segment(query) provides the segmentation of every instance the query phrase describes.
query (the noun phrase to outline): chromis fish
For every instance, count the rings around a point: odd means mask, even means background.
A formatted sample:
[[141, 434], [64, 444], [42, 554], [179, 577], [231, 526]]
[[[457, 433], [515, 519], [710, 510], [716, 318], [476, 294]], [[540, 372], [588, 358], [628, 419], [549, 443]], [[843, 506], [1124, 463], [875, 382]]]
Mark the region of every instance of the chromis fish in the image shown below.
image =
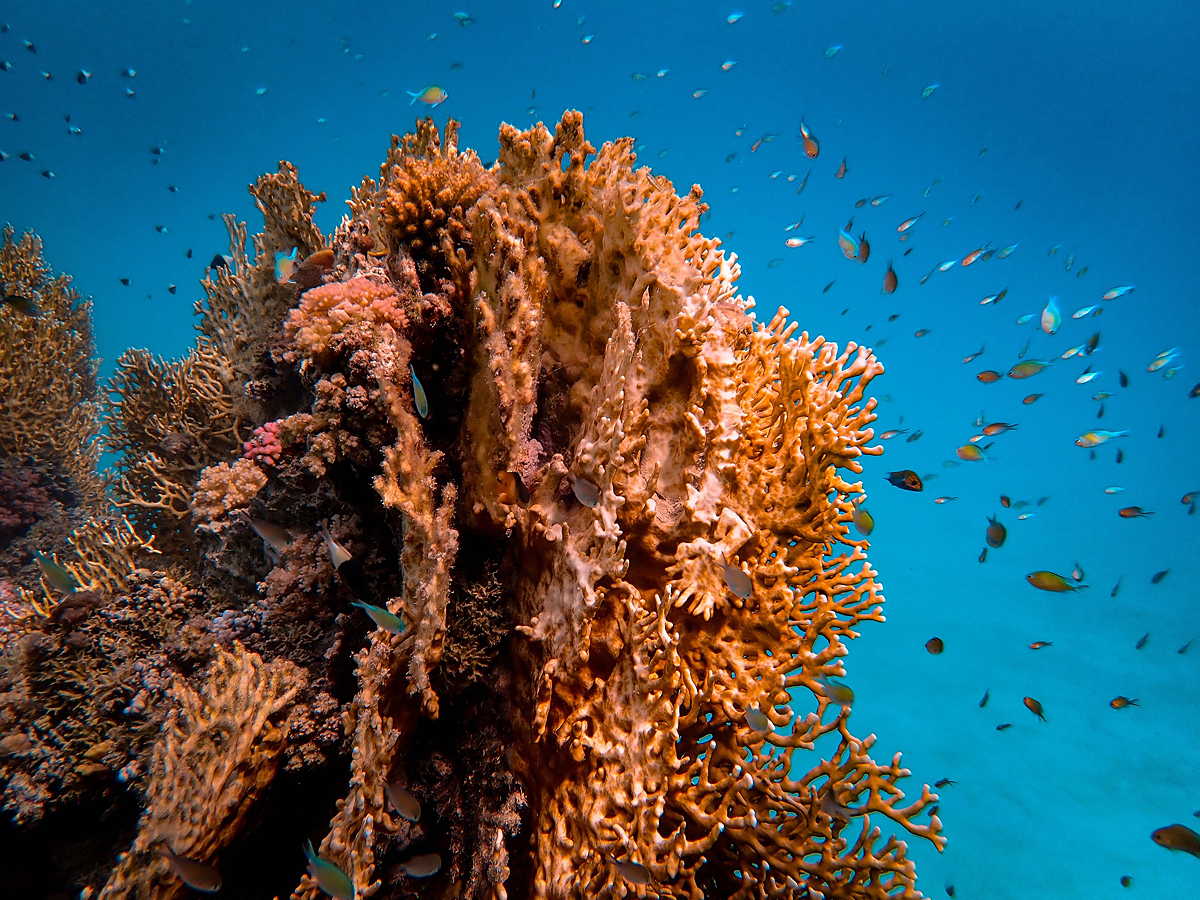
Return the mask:
[[622, 878], [634, 884], [649, 884], [652, 880], [649, 870], [641, 864], [631, 860], [613, 859], [613, 865]]
[[1101, 445], [1109, 440], [1126, 436], [1130, 433], [1128, 430], [1108, 431], [1104, 430], [1097, 430], [1083, 433], [1074, 440], [1075, 445], [1084, 448], [1092, 448]]
[[818, 686], [817, 692], [833, 702], [839, 704], [844, 708], [852, 705], [855, 697], [854, 692], [848, 685], [826, 677], [817, 677], [815, 680]]
[[572, 478], [572, 490], [577, 500], [585, 507], [594, 508], [598, 505], [601, 497], [601, 491], [599, 486], [589, 479], [577, 476]]
[[860, 503], [854, 505], [854, 510], [852, 520], [854, 525], [861, 535], [865, 537], [870, 535], [874, 529], [875, 523], [873, 515]]
[[421, 806], [419, 800], [407, 789], [399, 783], [392, 782], [385, 785], [385, 795], [388, 801], [401, 817], [410, 822], [417, 823], [421, 818]]
[[158, 844], [158, 851], [167, 861], [173, 873], [191, 889], [204, 893], [215, 893], [221, 890], [223, 880], [218, 870], [197, 860], [174, 853], [164, 840]]
[[1151, 833], [1151, 840], [1167, 849], [1186, 852], [1200, 859], [1200, 834], [1181, 824], [1174, 824], [1157, 829]]
[[1117, 696], [1112, 699], [1109, 704], [1111, 708], [1116, 709], [1126, 708], [1132, 706], [1140, 706], [1139, 701], [1135, 698], [1130, 698], [1123, 696]]
[[406, 627], [400, 617], [384, 608], [361, 601], [354, 601], [350, 604], [363, 609], [378, 626], [393, 634], [402, 634]]
[[436, 107], [448, 98], [448, 94], [442, 87], [435, 85], [430, 85], [418, 92], [405, 91], [411, 97], [410, 105], [414, 104], [418, 100], [432, 107]]
[[731, 592], [736, 596], [743, 599], [747, 598], [753, 593], [753, 582], [750, 576], [736, 566], [725, 563], [723, 567], [723, 575], [725, 583]]
[[772, 730], [772, 724], [769, 718], [757, 707], [752, 707], [747, 709], [744, 715], [746, 722], [754, 731], [763, 732]]
[[1079, 590], [1088, 586], [1083, 584], [1072, 584], [1066, 577], [1047, 570], [1039, 570], [1026, 575], [1027, 582], [1032, 586], [1041, 590], [1052, 592], [1066, 592]]
[[1123, 518], [1127, 518], [1148, 517], [1153, 515], [1153, 512], [1145, 510], [1139, 506], [1129, 506], [1120, 509], [1117, 514]]
[[35, 550], [34, 558], [46, 581], [49, 586], [60, 593], [71, 594], [80, 588], [80, 583], [65, 567]]
[[1147, 372], [1155, 372], [1177, 359], [1181, 352], [1179, 347], [1172, 347], [1159, 353], [1147, 367]]
[[859, 254], [859, 246], [851, 231], [853, 227], [853, 217], [847, 223], [845, 227], [839, 231], [838, 238], [838, 244], [845, 258], [852, 260], [857, 259]]
[[330, 896], [342, 900], [354, 900], [356, 893], [354, 884], [345, 872], [334, 863], [316, 854], [311, 841], [307, 841], [304, 847], [304, 853], [309, 865], [309, 874], [316, 881], [319, 888]]
[[982, 461], [985, 457], [982, 449], [973, 443], [969, 443], [956, 448], [956, 454], [959, 459], [966, 461]]
[[1044, 370], [1050, 363], [1037, 360], [1027, 360], [1019, 363], [1010, 368], [1007, 374], [1009, 378], [1018, 379], [1022, 379], [1034, 376]]
[[1135, 290], [1135, 285], [1122, 285], [1113, 288], [1105, 292], [1102, 296], [1102, 300], [1109, 301], [1120, 297]]
[[891, 484], [902, 489], [918, 492], [923, 490], [923, 482], [919, 475], [914, 471], [910, 469], [906, 469], [887, 473], [886, 478]]
[[427, 396], [422, 384], [418, 377], [412, 364], [410, 362], [410, 372], [414, 404], [419, 416], [423, 419], [428, 418], [429, 412], [429, 405]]
[[887, 269], [884, 275], [882, 287], [882, 292], [888, 294], [894, 293], [898, 287], [898, 277], [893, 266], [892, 261], [889, 261]]
[[1026, 696], [1023, 700], [1024, 705], [1043, 722], [1047, 722], [1042, 705], [1039, 701], [1032, 697]]
[[1041, 328], [1046, 334], [1051, 335], [1055, 334], [1060, 327], [1062, 318], [1061, 313], [1057, 305], [1057, 297], [1051, 295], [1041, 313], [1040, 322]]
[[985, 535], [985, 540], [989, 547], [996, 548], [1003, 546], [1007, 536], [1007, 530], [1005, 526], [994, 517], [989, 517]]
[[806, 123], [802, 120], [800, 124], [800, 130], [805, 154], [808, 158], [813, 159], [818, 158], [820, 150], [819, 143], [806, 126]]
[[286, 252], [277, 252], [275, 255], [275, 271], [276, 281], [281, 284], [287, 283], [291, 278], [296, 262], [298, 248], [292, 247], [290, 251]]
[[935, 93], [941, 86], [939, 82], [934, 82], [927, 85], [921, 90], [921, 99], [927, 99]]
[[352, 559], [352, 554], [342, 545], [333, 538], [326, 527], [322, 526], [320, 530], [330, 562], [336, 572], [342, 565]]
[[400, 863], [400, 867], [409, 877], [420, 878], [430, 877], [442, 869], [442, 858], [436, 852], [414, 856]]
[[910, 230], [924, 215], [926, 211], [922, 211], [916, 215], [908, 218], [901, 222], [896, 228], [897, 233], [903, 234]]

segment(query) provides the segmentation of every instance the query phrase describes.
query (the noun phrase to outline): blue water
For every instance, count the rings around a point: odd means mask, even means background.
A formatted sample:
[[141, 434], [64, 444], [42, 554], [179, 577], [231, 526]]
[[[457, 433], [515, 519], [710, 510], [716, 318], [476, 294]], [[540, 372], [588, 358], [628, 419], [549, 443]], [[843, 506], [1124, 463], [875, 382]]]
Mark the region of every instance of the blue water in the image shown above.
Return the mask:
[[[681, 192], [700, 182], [713, 208], [705, 227], [738, 255], [763, 319], [783, 304], [809, 333], [876, 346], [889, 371], [877, 381], [882, 427], [923, 428], [919, 442], [895, 438], [864, 475], [877, 525], [870, 552], [887, 592], [887, 625], [866, 625], [846, 664], [858, 697], [851, 726], [877, 735], [876, 760], [902, 749], [912, 788], [949, 776], [940, 809], [951, 844], [943, 855], [910, 840], [925, 892], [936, 897], [952, 882], [959, 898], [1102, 897], [1120, 895], [1119, 876], [1133, 875], [1132, 896], [1193, 897], [1200, 861], [1156, 847], [1149, 831], [1177, 821], [1200, 829], [1200, 642], [1183, 656], [1176, 649], [1199, 634], [1197, 517], [1178, 498], [1199, 485], [1195, 354], [1200, 353], [1194, 267], [1200, 150], [1200, 4], [1078, 2], [790, 4], [632, 3], [547, 2], [464, 6], [476, 22], [460, 27], [447, 4], [9, 3], [0, 16], [12, 29], [0, 37], [0, 111], [20, 118], [0, 121], [0, 218], [45, 236], [47, 258], [95, 299], [97, 342], [106, 367], [130, 344], [177, 356], [192, 342], [191, 308], [206, 261], [226, 248], [222, 211], [260, 225], [244, 186], [286, 157], [311, 189], [329, 192], [318, 223], [331, 230], [351, 185], [376, 172], [392, 133], [410, 129], [416, 113], [404, 91], [439, 83], [450, 97], [434, 114], [463, 121], [462, 142], [492, 160], [498, 123], [554, 122], [565, 107], [582, 108], [592, 143], [632, 133], [642, 161], [670, 177]], [[973, 375], [983, 367], [1006, 371], [1028, 340], [1030, 357], [1054, 359], [1099, 329], [1103, 340], [1095, 356], [1060, 361], [1032, 380], [981, 385]], [[986, 461], [946, 467], [980, 416], [1021, 426], [995, 439]], [[1080, 562], [1090, 589], [1066, 595], [1034, 591], [1022, 577], [1036, 568], [1066, 573]], [[874, 245], [868, 265], [842, 259], [835, 234], [852, 214]], [[918, 279], [938, 262], [1020, 241], [1013, 255]], [[1055, 337], [1014, 320], [1041, 307], [1057, 294], [1065, 321]], [[1072, 440], [1094, 426], [1133, 432], [1090, 456]], [[904, 493], [884, 482], [883, 472], [910, 467], [928, 476], [925, 493]], [[988, 514], [1009, 526], [1008, 543], [977, 563]], [[1117, 284], [1138, 286], [1094, 318], [1069, 318]], [[1047, 501], [1026, 521], [999, 507], [998, 496]], [[1158, 352], [1180, 346], [1176, 378], [1145, 371]], [[822, 144], [818, 160], [804, 158], [797, 135], [802, 117]], [[901, 288], [881, 295], [883, 268], [894, 258]], [[1027, 694], [1042, 700], [1049, 722], [1040, 724], [1020, 703]], [[924, 210], [907, 243], [898, 242], [895, 225]], [[1156, 515], [1125, 521], [1115, 510], [1136, 503]], [[856, 198], [892, 194], [882, 206], [853, 209]], [[1109, 709], [1114, 695], [1140, 698], [1141, 708]], [[1089, 363], [1103, 374], [1084, 386], [1073, 382]], [[922, 646], [937, 634], [947, 650], [933, 657]], [[810, 235], [812, 245], [788, 249], [785, 237]], [[987, 353], [968, 366], [960, 359], [983, 345]], [[1098, 421], [1096, 391], [1112, 393]], [[1032, 407], [1019, 400], [1033, 390], [1047, 395]], [[998, 306], [977, 301], [1007, 287]]]

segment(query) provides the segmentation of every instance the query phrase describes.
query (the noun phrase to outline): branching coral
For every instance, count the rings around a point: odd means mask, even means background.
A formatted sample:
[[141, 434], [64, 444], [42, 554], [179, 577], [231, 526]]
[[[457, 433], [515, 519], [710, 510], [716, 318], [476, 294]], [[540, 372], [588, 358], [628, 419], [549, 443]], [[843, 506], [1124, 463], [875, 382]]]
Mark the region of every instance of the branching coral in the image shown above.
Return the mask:
[[97, 472], [99, 420], [90, 302], [76, 292], [69, 277], [53, 275], [42, 257], [42, 241], [32, 232], [15, 241], [12, 227], [5, 227], [0, 248], [0, 284], [5, 298], [0, 304], [0, 392], [4, 399], [4, 414], [0, 419], [0, 456], [21, 459], [31, 457], [62, 470], [70, 489], [91, 509], [98, 509], [103, 501], [103, 484]]
[[[705, 207], [698, 186], [681, 198], [666, 179], [636, 167], [630, 138], [593, 148], [578, 113], [566, 113], [556, 129], [502, 127], [498, 160], [490, 169], [427, 120], [392, 146], [380, 174], [353, 191], [349, 214], [327, 240], [312, 223], [314, 196], [286, 163], [251, 188], [268, 225], [247, 257], [245, 227], [229, 219], [232, 261], [208, 280], [197, 349], [181, 364], [128, 353], [115, 383], [115, 444], [123, 453], [121, 503], [156, 524], [156, 539], [206, 597], [190, 599], [191, 665], [218, 653], [204, 699], [177, 674], [182, 707], [159, 738], [142, 827], [107, 891], [174, 890], [165, 862], [148, 856], [156, 840], [203, 864], [236, 839], [248, 807], [286, 758], [280, 777], [341, 778], [318, 853], [347, 872], [361, 898], [423, 896], [410, 859], [428, 864], [439, 895], [469, 897], [920, 898], [901, 832], [945, 844], [930, 788], [906, 798], [899, 755], [879, 765], [851, 729], [851, 702], [830, 688], [863, 621], [883, 622], [882, 597], [863, 542], [848, 531], [875, 420], [868, 389], [883, 367], [867, 349], [798, 333], [783, 309], [761, 324], [736, 289], [738, 262], [698, 230]], [[279, 874], [272, 890], [308, 900], [320, 895], [316, 880]], [[282, 284], [271, 270], [275, 252], [319, 259]], [[294, 746], [285, 746], [277, 717], [295, 703]], [[181, 773], [194, 759], [196, 771], [237, 776], [200, 783]], [[315, 835], [291, 825], [292, 848]], [[213, 650], [235, 636], [251, 650]], [[208, 738], [227, 719], [222, 748]]]
[[180, 707], [167, 720], [154, 752], [145, 813], [136, 840], [99, 895], [104, 898], [152, 896], [164, 900], [185, 894], [185, 884], [171, 872], [167, 859], [155, 852], [162, 841], [177, 855], [210, 864], [239, 832], [252, 806], [275, 775], [288, 727], [281, 720], [303, 684], [303, 672], [285, 661], [269, 663], [235, 643], [231, 651], [217, 650], [203, 694], [178, 681], [171, 690]]

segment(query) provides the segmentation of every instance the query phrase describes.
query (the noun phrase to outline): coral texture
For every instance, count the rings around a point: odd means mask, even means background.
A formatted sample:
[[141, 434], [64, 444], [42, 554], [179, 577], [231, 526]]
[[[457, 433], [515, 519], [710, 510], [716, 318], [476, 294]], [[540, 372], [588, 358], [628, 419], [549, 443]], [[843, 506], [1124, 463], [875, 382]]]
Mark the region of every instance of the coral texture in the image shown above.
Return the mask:
[[[112, 446], [121, 453], [116, 501], [156, 539], [121, 558], [130, 567], [157, 547], [156, 574], [139, 568], [122, 583], [95, 581], [96, 602], [64, 626], [51, 614], [10, 645], [4, 722], [19, 750], [5, 804], [35, 820], [53, 804], [50, 772], [64, 773], [114, 707], [133, 710], [104, 759], [144, 810], [131, 844], [111, 841], [107, 896], [172, 896], [182, 888], [155, 843], [202, 865], [256, 851], [253, 872], [224, 866], [225, 891], [316, 900], [322, 889], [298, 868], [305, 838], [353, 881], [358, 897], [920, 898], [902, 834], [946, 843], [928, 785], [906, 797], [899, 753], [879, 764], [852, 728], [852, 700], [830, 679], [854, 676], [844, 660], [862, 622], [883, 622], [883, 599], [863, 541], [849, 531], [874, 421], [871, 381], [884, 370], [870, 350], [800, 333], [782, 308], [761, 323], [736, 288], [738, 261], [698, 230], [705, 207], [698, 186], [679, 197], [668, 180], [636, 166], [631, 138], [593, 148], [571, 111], [553, 129], [502, 127], [494, 166], [457, 146], [457, 122], [394, 139], [379, 175], [353, 190], [347, 215], [329, 237], [313, 225], [314, 195], [286, 163], [250, 188], [267, 225], [255, 239], [229, 217], [230, 263], [208, 276], [196, 349], [180, 363], [127, 352], [112, 385]], [[75, 684], [81, 671], [125, 687], [104, 710], [36, 709], [58, 680]], [[267, 790], [306, 801], [262, 838], [245, 825]], [[275, 276], [274, 255], [294, 250], [298, 264], [286, 281]], [[138, 629], [129, 613], [141, 604], [151, 618]], [[45, 739], [64, 721], [65, 748]]]

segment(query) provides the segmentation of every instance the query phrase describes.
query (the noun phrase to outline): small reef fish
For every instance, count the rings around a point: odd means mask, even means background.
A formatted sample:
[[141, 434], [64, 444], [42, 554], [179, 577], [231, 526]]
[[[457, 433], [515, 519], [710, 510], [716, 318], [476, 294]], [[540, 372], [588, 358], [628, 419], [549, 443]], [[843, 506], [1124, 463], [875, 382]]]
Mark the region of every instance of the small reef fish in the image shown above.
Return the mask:
[[342, 565], [352, 559], [352, 554], [342, 545], [335, 540], [333, 538], [326, 527], [322, 526], [321, 532], [329, 560], [335, 571], [339, 569]]
[[385, 787], [385, 794], [388, 801], [400, 816], [410, 822], [415, 823], [419, 821], [421, 816], [421, 806], [419, 800], [408, 790], [403, 786], [397, 783], [388, 783]]
[[985, 346], [981, 346], [980, 349], [962, 358], [962, 364], [969, 364], [985, 353]]
[[1054, 335], [1058, 330], [1061, 324], [1062, 316], [1057, 304], [1057, 297], [1051, 295], [1042, 311], [1040, 319], [1040, 324], [1042, 331], [1049, 335]]
[[356, 893], [354, 884], [345, 872], [334, 863], [316, 854], [311, 841], [307, 841], [304, 847], [304, 853], [309, 865], [309, 874], [316, 881], [319, 888], [330, 896], [342, 900], [354, 900]]
[[817, 692], [833, 702], [839, 704], [844, 708], [852, 705], [854, 701], [854, 692], [848, 685], [826, 677], [819, 677], [815, 679], [818, 686]]
[[66, 594], [72, 594], [81, 587], [78, 581], [64, 566], [35, 550], [34, 558], [46, 581], [54, 590]]
[[410, 372], [414, 402], [414, 404], [419, 416], [423, 419], [427, 419], [429, 414], [429, 406], [427, 396], [422, 384], [415, 372], [414, 367], [410, 363]]
[[990, 697], [990, 689], [986, 689], [983, 695], [978, 703], [978, 707], [982, 708], [986, 707], [989, 701]]
[[753, 582], [749, 575], [739, 568], [725, 562], [723, 566], [723, 575], [725, 583], [731, 592], [736, 596], [743, 599], [747, 598], [753, 593]]
[[845, 227], [839, 231], [838, 238], [838, 244], [845, 258], [852, 260], [857, 259], [860, 251], [859, 245], [851, 231], [853, 227], [853, 217], [847, 223]]
[[939, 637], [935, 636], [926, 641], [924, 646], [928, 653], [932, 655], [940, 655], [944, 650], [944, 641]]
[[1029, 644], [1029, 649], [1034, 650], [1038, 650], [1053, 646], [1052, 642], [1046, 641], [1036, 641]]
[[410, 105], [412, 105], [419, 100], [419, 101], [432, 107], [436, 107], [448, 98], [448, 93], [441, 87], [437, 85], [430, 85], [418, 92], [406, 91], [410, 98]]
[[402, 634], [406, 627], [400, 617], [381, 607], [361, 601], [353, 601], [351, 605], [363, 609], [378, 626], [393, 634]]
[[961, 459], [965, 461], [981, 461], [985, 459], [983, 450], [973, 443], [969, 443], [956, 448], [956, 455]]
[[980, 305], [991, 305], [999, 302], [1007, 295], [1007, 288], [1003, 288], [998, 292], [994, 294], [986, 296], [979, 301]]
[[816, 239], [815, 236], [807, 236], [805, 237], [793, 237], [785, 240], [785, 245], [790, 248], [795, 248], [802, 247]]
[[269, 521], [253, 517], [247, 517], [250, 525], [255, 532], [274, 553], [282, 554], [286, 551], [292, 540], [290, 532], [284, 527]]
[[898, 278], [891, 261], [889, 261], [887, 269], [884, 275], [882, 287], [882, 292], [888, 294], [894, 293], [898, 286]]
[[1145, 510], [1139, 506], [1128, 506], [1118, 510], [1118, 515], [1122, 518], [1131, 519], [1129, 518], [1147, 517], [1152, 516], [1153, 512]]
[[757, 706], [747, 709], [744, 717], [748, 725], [754, 730], [759, 732], [763, 732], [772, 730], [772, 724], [767, 716]]
[[927, 85], [921, 90], [921, 99], [927, 99], [933, 95], [941, 86], [939, 82], [934, 82]]
[[204, 893], [216, 893], [222, 889], [222, 879], [218, 869], [191, 858], [174, 853], [166, 843], [162, 841], [157, 849], [167, 861], [173, 873], [191, 889]]
[[416, 878], [423, 878], [430, 877], [440, 871], [442, 866], [442, 858], [436, 852], [414, 856], [400, 863], [400, 867], [408, 876]]
[[817, 140], [808, 129], [803, 119], [799, 125], [805, 154], [809, 159], [815, 159], [819, 156], [820, 148]]
[[634, 884], [643, 885], [651, 883], [652, 879], [649, 871], [645, 866], [631, 860], [623, 860], [613, 859], [613, 865], [622, 878]]
[[870, 244], [864, 231], [859, 237], [858, 252], [856, 258], [860, 263], [866, 263], [870, 256]]
[[1047, 722], [1042, 705], [1039, 701], [1032, 697], [1026, 696], [1023, 700], [1024, 705], [1043, 722]]
[[902, 234], [907, 232], [922, 218], [925, 213], [923, 210], [922, 212], [914, 216], [908, 218], [901, 222], [896, 228], [897, 233]]
[[1093, 448], [1113, 439], [1123, 437], [1129, 434], [1128, 430], [1111, 431], [1099, 430], [1082, 433], [1079, 437], [1074, 440], [1075, 445], [1084, 448]]
[[601, 494], [599, 486], [594, 482], [584, 477], [572, 477], [572, 490], [577, 500], [586, 507], [595, 508], [599, 503]]
[[1102, 295], [1102, 300], [1108, 301], [1116, 299], [1135, 290], [1136, 285], [1122, 285], [1110, 289]]
[[12, 291], [0, 281], [0, 303], [8, 306], [28, 317], [33, 318], [40, 318], [40, 312], [34, 300], [19, 293]]
[[914, 471], [910, 469], [905, 469], [888, 473], [886, 477], [891, 484], [902, 489], [911, 491], [918, 492], [923, 490], [923, 482], [919, 475]]
[[1165, 569], [1157, 572], [1151, 577], [1151, 583], [1156, 585], [1162, 582], [1169, 573], [1170, 569]]
[[1018, 425], [1004, 422], [995, 422], [985, 426], [982, 431], [983, 435], [988, 436], [995, 436], [1018, 428]]
[[1022, 379], [1034, 376], [1044, 370], [1050, 363], [1037, 360], [1026, 360], [1013, 366], [1007, 373], [1009, 378], [1018, 379]]
[[983, 370], [976, 375], [977, 380], [986, 384], [994, 383], [1000, 380], [1002, 376], [998, 371], [992, 370]]
[[1026, 579], [1030, 585], [1041, 590], [1052, 592], [1067, 592], [1079, 590], [1088, 587], [1082, 584], [1073, 584], [1063, 576], [1047, 570], [1039, 570], [1026, 575]]
[[852, 520], [855, 527], [864, 538], [873, 532], [875, 526], [875, 522], [872, 514], [860, 503], [855, 505]]
[[1111, 708], [1116, 709], [1126, 708], [1130, 706], [1139, 706], [1139, 701], [1135, 698], [1130, 698], [1123, 696], [1117, 696], [1112, 699], [1109, 704]]
[[1135, 644], [1135, 650], [1141, 650], [1147, 645], [1150, 634], [1148, 631], [1147, 633], [1143, 634]]
[[848, 170], [846, 157], [843, 157], [838, 168], [834, 173], [834, 177], [840, 180], [845, 178]]
[[1174, 824], [1157, 829], [1151, 833], [1151, 838], [1154, 842], [1167, 849], [1174, 851], [1183, 851], [1200, 859], [1200, 834], [1188, 827], [1181, 824]]
[[1006, 527], [994, 517], [989, 517], [988, 521], [988, 525], [985, 532], [985, 540], [989, 547], [996, 548], [1002, 547], [1005, 542], [1007, 535]]

